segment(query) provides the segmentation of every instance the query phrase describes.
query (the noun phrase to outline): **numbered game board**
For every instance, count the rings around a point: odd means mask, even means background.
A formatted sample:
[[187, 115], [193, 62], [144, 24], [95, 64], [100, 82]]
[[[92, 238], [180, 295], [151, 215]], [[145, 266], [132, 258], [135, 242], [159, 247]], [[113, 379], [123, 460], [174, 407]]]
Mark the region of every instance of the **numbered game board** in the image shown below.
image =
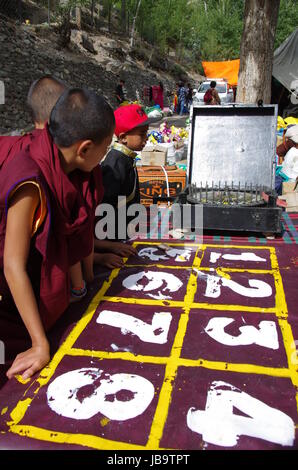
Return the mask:
[[22, 394], [12, 408], [5, 405], [2, 395], [0, 411], [5, 422], [0, 441], [7, 436], [26, 439], [26, 449], [41, 441], [46, 448], [72, 448], [115, 449], [272, 449], [297, 448], [297, 389], [298, 381], [296, 349], [298, 345], [297, 268], [296, 246], [285, 247], [182, 243], [173, 243], [165, 252], [155, 242], [135, 242], [139, 255], [130, 259], [123, 269], [112, 271], [108, 281], [103, 284], [79, 322], [58, 350], [50, 364], [35, 381], [22, 384]]

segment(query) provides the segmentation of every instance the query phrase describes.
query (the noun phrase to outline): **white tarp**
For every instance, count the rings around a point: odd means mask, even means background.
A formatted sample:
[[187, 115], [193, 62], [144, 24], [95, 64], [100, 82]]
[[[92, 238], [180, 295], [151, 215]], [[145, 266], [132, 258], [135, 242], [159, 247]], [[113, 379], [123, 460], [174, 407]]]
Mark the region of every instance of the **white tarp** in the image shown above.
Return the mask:
[[298, 27], [278, 48], [274, 53], [273, 68], [272, 75], [286, 88], [290, 91], [298, 89]]

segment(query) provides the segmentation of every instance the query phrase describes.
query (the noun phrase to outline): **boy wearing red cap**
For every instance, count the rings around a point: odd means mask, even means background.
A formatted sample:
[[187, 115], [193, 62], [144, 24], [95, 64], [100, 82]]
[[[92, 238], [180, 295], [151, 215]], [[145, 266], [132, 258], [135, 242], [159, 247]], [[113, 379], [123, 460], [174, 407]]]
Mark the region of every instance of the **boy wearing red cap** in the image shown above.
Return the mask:
[[[107, 155], [101, 165], [102, 171], [104, 190], [104, 197], [103, 202], [111, 205], [114, 207], [116, 215], [115, 221], [117, 226], [118, 197], [123, 195], [126, 199], [126, 209], [133, 204], [140, 203], [140, 197], [138, 176], [135, 163], [136, 152], [141, 150], [145, 147], [147, 140], [147, 134], [149, 126], [149, 121], [148, 117], [140, 105], [132, 104], [133, 105], [122, 106], [115, 110], [114, 114], [116, 123], [115, 130], [117, 141]], [[116, 239], [122, 239], [118, 235], [118, 231], [116, 226], [115, 235]], [[101, 241], [97, 243], [101, 248]], [[127, 217], [127, 226], [129, 221]], [[95, 248], [97, 244], [95, 241]]]

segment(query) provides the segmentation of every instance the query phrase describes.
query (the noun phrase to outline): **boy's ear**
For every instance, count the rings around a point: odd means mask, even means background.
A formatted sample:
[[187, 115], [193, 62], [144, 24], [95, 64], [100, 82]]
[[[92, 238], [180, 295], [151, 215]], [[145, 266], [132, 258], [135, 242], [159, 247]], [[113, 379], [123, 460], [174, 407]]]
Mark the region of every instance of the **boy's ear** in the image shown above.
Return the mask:
[[124, 143], [128, 142], [127, 141], [126, 137], [126, 133], [120, 133], [118, 137], [118, 140]]
[[81, 158], [85, 158], [88, 152], [93, 145], [93, 144], [92, 140], [85, 140], [80, 142], [77, 148], [77, 156], [80, 156]]

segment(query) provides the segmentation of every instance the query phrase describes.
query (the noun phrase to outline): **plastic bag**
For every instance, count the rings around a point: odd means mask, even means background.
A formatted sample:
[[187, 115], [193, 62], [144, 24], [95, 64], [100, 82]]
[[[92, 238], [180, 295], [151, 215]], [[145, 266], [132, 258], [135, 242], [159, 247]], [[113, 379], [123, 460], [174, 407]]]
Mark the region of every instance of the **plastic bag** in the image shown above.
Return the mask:
[[146, 114], [150, 118], [158, 118], [163, 116], [162, 112], [160, 111], [162, 110], [155, 109]]

